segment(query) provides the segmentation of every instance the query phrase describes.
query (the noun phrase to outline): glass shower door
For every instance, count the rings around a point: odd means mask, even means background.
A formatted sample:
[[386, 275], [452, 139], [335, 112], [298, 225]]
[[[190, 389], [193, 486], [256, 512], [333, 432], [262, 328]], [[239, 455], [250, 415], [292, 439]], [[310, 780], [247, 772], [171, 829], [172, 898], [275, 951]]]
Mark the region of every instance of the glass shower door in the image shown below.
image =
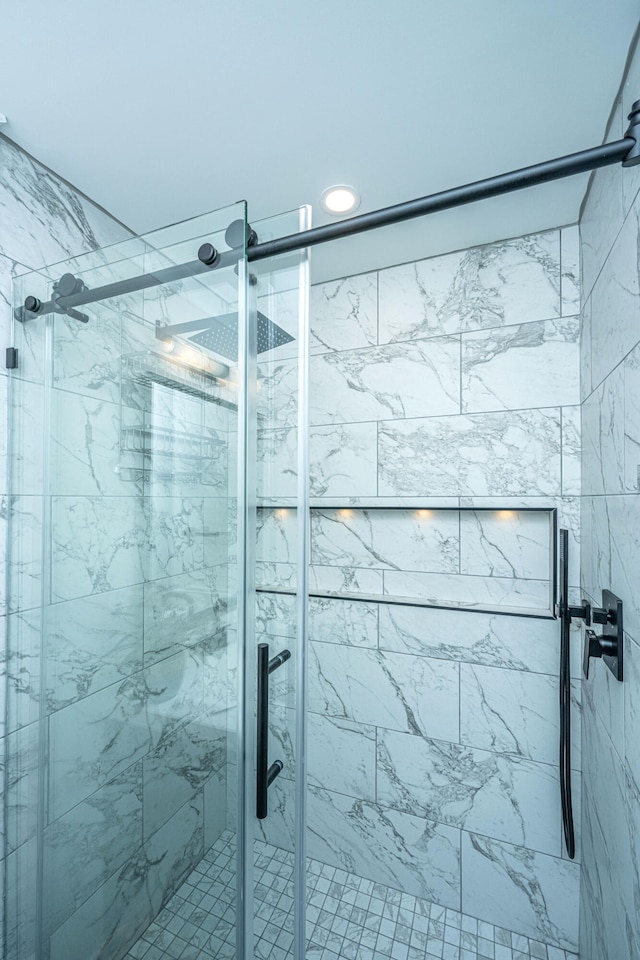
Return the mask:
[[[305, 799], [305, 729], [308, 533], [308, 253], [304, 251], [254, 262], [249, 257], [247, 282], [249, 321], [246, 354], [247, 383], [246, 454], [242, 461], [246, 472], [246, 512], [248, 583], [246, 598], [246, 782], [245, 795], [247, 857], [252, 856], [253, 870], [247, 882], [244, 926], [247, 933], [247, 955], [264, 960], [285, 960], [305, 957], [305, 862], [304, 839]], [[310, 228], [309, 208], [252, 224], [260, 243]]]
[[[237, 446], [240, 386], [246, 380], [237, 341], [246, 324], [244, 281], [245, 207], [241, 204], [27, 275], [16, 282], [14, 336], [19, 365], [11, 374], [12, 459], [9, 555], [9, 797], [7, 877], [8, 960], [82, 960], [130, 957], [234, 957], [239, 946], [236, 900], [245, 883], [237, 757], [243, 755], [241, 702], [243, 653], [236, 626], [246, 570], [243, 538], [238, 536]], [[212, 244], [224, 259], [211, 271], [197, 258], [200, 244]], [[28, 296], [45, 305], [38, 311], [20, 312]], [[195, 263], [197, 274], [181, 268]]]

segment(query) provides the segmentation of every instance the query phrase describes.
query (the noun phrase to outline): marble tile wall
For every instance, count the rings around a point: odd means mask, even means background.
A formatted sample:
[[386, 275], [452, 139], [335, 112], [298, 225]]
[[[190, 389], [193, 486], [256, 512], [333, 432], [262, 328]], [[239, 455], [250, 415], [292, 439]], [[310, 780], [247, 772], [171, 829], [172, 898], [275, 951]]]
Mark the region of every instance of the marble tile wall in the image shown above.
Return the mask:
[[[232, 413], [228, 408], [156, 385], [143, 387], [127, 375], [122, 357], [154, 345], [153, 325], [143, 321], [145, 303], [131, 296], [124, 305], [103, 304], [87, 326], [56, 316], [53, 339], [50, 405], [44, 387], [44, 322], [17, 330], [20, 365], [10, 384], [13, 455], [11, 461], [12, 500], [3, 485], [1, 521], [11, 520], [7, 620], [8, 652], [1, 658], [8, 686], [1, 733], [6, 755], [6, 850], [8, 960], [29, 960], [34, 951], [38, 845], [42, 856], [42, 924], [49, 957], [119, 957], [144, 929], [225, 825], [224, 798], [210, 786], [227, 762], [229, 697], [227, 652], [229, 494], [227, 449]], [[10, 279], [23, 271], [106, 246], [131, 234], [5, 140], [0, 138], [1, 169], [0, 302], [5, 345], [9, 344]], [[195, 437], [213, 451], [205, 470], [188, 467], [184, 446]], [[7, 376], [0, 379], [6, 419]], [[6, 476], [6, 445], [3, 432], [2, 483]], [[106, 261], [109, 255], [98, 252], [89, 267]], [[43, 761], [48, 763], [46, 777], [38, 776]]]
[[[11, 285], [14, 278], [25, 271], [118, 241], [130, 235], [124, 227], [89, 200], [24, 153], [8, 139], [0, 135], [0, 335], [2, 352], [10, 344], [11, 306]], [[8, 663], [6, 649], [6, 619], [5, 572], [6, 528], [9, 515], [13, 514], [23, 526], [26, 540], [37, 537], [37, 473], [32, 474], [35, 487], [25, 491], [25, 496], [10, 502], [8, 496], [7, 469], [7, 379], [4, 361], [0, 367], [0, 553], [3, 558], [0, 578], [0, 760], [6, 778], [0, 785], [0, 794], [7, 792], [8, 824], [0, 824], [0, 902], [4, 903], [5, 866], [8, 900], [28, 904], [33, 892], [19, 887], [33, 874], [35, 843], [29, 840], [20, 845], [15, 836], [19, 817], [14, 802], [28, 805], [33, 799], [33, 783], [27, 774], [35, 761], [37, 741], [30, 723], [34, 720], [32, 708], [16, 702], [16, 689], [24, 690], [29, 700], [30, 674], [24, 663]], [[36, 629], [37, 614], [25, 612], [19, 615], [21, 629], [27, 632]], [[19, 559], [23, 572], [25, 589], [29, 586], [29, 559], [26, 547]], [[8, 926], [9, 942], [16, 947], [15, 911], [9, 906], [11, 921]], [[26, 923], [20, 946], [26, 956], [30, 953], [29, 934]], [[9, 707], [14, 717], [21, 716], [20, 733], [7, 714]], [[19, 765], [13, 764], [17, 744], [21, 759]], [[3, 914], [0, 919], [0, 943], [5, 919]], [[0, 801], [0, 819], [4, 815], [5, 804]], [[6, 695], [8, 681], [10, 685], [8, 704]]]
[[[580, 482], [579, 283], [577, 227], [571, 227], [312, 287], [311, 430], [311, 583], [319, 589], [484, 603], [492, 607], [548, 604], [549, 546], [547, 515], [518, 512], [518, 507], [559, 508], [559, 522], [572, 530], [572, 586], [579, 586], [578, 538]], [[322, 861], [570, 951], [577, 948], [579, 866], [565, 858], [561, 833], [557, 754], [558, 626], [552, 621], [320, 597], [310, 601], [308, 853]], [[264, 586], [292, 587], [294, 511], [285, 507], [295, 492], [294, 437], [282, 426], [259, 434], [265, 498], [280, 498], [281, 508], [260, 510], [258, 544], [259, 572]], [[261, 362], [265, 404], [286, 416], [296, 404], [295, 360], [281, 356]], [[292, 828], [292, 785], [284, 773], [272, 789], [273, 810], [264, 827], [265, 840], [281, 844]], [[285, 639], [293, 634], [291, 597], [261, 594], [261, 636]], [[575, 790], [580, 793], [580, 679], [573, 687]], [[288, 755], [291, 716], [272, 722], [273, 749]], [[458, 506], [493, 508], [487, 513], [457, 511]], [[572, 669], [579, 678], [578, 643]]]
[[[582, 737], [583, 777], [582, 804], [582, 860], [580, 930], [580, 956], [585, 960], [630, 960], [640, 955], [640, 767], [638, 759], [640, 704], [640, 607], [638, 601], [638, 571], [640, 567], [640, 383], [638, 376], [640, 352], [640, 205], [638, 169], [614, 166], [593, 175], [580, 222], [584, 307], [582, 316], [581, 379], [583, 445], [582, 458], [582, 591], [594, 604], [600, 604], [602, 588], [611, 589], [624, 600], [625, 633], [624, 683], [617, 683], [602, 662], [593, 662], [589, 680], [583, 682], [584, 694]], [[640, 53], [634, 50], [620, 96], [613, 109], [605, 139], [622, 136], [630, 106], [640, 95]]]

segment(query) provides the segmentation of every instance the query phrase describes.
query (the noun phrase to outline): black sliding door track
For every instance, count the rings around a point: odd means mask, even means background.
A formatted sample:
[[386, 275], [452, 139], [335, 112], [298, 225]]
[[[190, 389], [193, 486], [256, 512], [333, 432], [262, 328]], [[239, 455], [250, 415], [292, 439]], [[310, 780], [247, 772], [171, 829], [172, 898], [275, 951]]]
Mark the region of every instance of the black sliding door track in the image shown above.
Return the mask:
[[420, 217], [619, 163], [626, 167], [640, 164], [640, 100], [634, 102], [629, 116], [630, 124], [624, 138], [596, 147], [405, 202], [291, 235], [260, 243], [255, 233], [249, 226], [245, 235], [233, 223], [227, 232], [227, 242], [233, 249], [220, 252], [210, 243], [203, 243], [198, 252], [199, 259], [87, 290], [82, 283], [74, 287], [72, 274], [65, 275], [65, 283], [53, 299], [42, 303], [36, 296], [28, 296], [18, 314], [18, 320], [27, 320], [35, 316], [53, 312], [66, 314], [85, 323], [89, 318], [77, 311], [77, 307], [205, 273], [213, 269], [234, 264], [244, 256], [245, 240], [247, 261], [255, 262]]

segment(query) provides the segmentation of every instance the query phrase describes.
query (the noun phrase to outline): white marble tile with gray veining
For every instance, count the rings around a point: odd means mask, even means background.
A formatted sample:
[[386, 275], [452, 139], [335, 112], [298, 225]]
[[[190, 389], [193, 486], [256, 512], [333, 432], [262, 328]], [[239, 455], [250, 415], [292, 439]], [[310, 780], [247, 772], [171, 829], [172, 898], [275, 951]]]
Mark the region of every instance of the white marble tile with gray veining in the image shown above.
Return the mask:
[[573, 316], [579, 312], [581, 303], [580, 288], [580, 245], [579, 224], [561, 228], [560, 239], [561, 273], [561, 303], [563, 316]]
[[[296, 631], [296, 597], [273, 593], [257, 592], [256, 597], [256, 633], [257, 637], [268, 642], [268, 637], [294, 638]], [[309, 599], [309, 616], [311, 616], [311, 606], [318, 601]]]
[[583, 305], [581, 313], [580, 360], [580, 375], [581, 403], [588, 397], [592, 390], [592, 363], [591, 348], [592, 334], [591, 328], [592, 320], [591, 299], [590, 296]]
[[[313, 564], [309, 568], [309, 587], [312, 594], [316, 591], [344, 594], [370, 594], [379, 595], [383, 594], [383, 572], [378, 570], [350, 567], [338, 567]], [[296, 590], [296, 569], [294, 564], [281, 562], [259, 562], [256, 565], [257, 586], [262, 589], [272, 587], [280, 589]]]
[[[298, 486], [297, 468], [298, 448], [298, 429], [296, 425], [281, 429], [257, 429], [257, 468], [257, 490], [260, 498], [296, 498]], [[314, 471], [310, 471], [313, 478]]]
[[235, 561], [235, 550], [232, 558], [230, 549], [234, 523], [231, 513], [229, 501], [226, 497], [216, 497], [210, 496], [203, 499], [203, 528], [204, 532], [203, 551], [203, 560], [206, 566], [212, 566], [223, 565]]
[[[627, 818], [627, 792], [630, 786], [625, 773], [624, 765], [598, 717], [592, 709], [586, 709], [584, 720], [584, 753], [582, 821], [583, 825], [583, 870], [587, 884], [584, 897], [600, 926], [600, 937], [604, 935], [605, 947], [616, 951], [611, 956], [632, 957], [632, 953], [627, 952], [627, 932], [633, 928], [637, 905], [634, 901], [634, 893], [632, 856], [635, 852]], [[595, 901], [592, 906], [591, 890], [595, 893]]]
[[37, 721], [40, 714], [40, 682], [42, 655], [41, 628], [42, 624], [42, 612], [40, 607], [19, 613], [10, 614], [0, 621], [0, 676], [4, 681], [0, 686], [0, 704], [3, 708], [3, 715], [0, 721], [0, 737]]
[[145, 666], [181, 650], [194, 647], [225, 629], [228, 620], [227, 577], [224, 567], [205, 568], [145, 583], [143, 587], [144, 593], [144, 654]]
[[460, 345], [458, 337], [446, 337], [337, 353], [328, 353], [312, 358], [310, 367], [311, 421], [313, 425], [442, 415], [458, 413], [460, 409]]
[[[584, 298], [588, 297], [605, 260], [623, 223], [622, 188], [625, 173], [619, 163], [599, 169], [593, 174], [585, 200], [580, 223], [581, 257], [581, 285]], [[618, 100], [602, 142], [618, 139], [623, 136], [621, 106]]]
[[608, 534], [608, 524], [603, 523], [602, 508], [606, 507], [608, 498], [582, 496], [580, 501], [581, 539], [580, 574], [580, 584], [585, 593], [593, 598], [599, 596], [599, 569], [601, 561], [606, 552], [606, 538]]
[[132, 851], [129, 860], [63, 924], [52, 935], [50, 943], [50, 960], [86, 960], [89, 944], [100, 944], [105, 956], [121, 956], [147, 927], [165, 902], [178, 887], [186, 875], [202, 857], [204, 836], [202, 801], [194, 800], [187, 804], [141, 847]]
[[593, 386], [599, 385], [637, 343], [640, 336], [640, 291], [638, 257], [638, 242], [640, 207], [634, 206], [618, 235], [591, 293], [591, 353]]
[[145, 559], [145, 579], [153, 579], [198, 569], [204, 563], [204, 501], [198, 498], [182, 497], [154, 497], [145, 499], [145, 511], [147, 520], [148, 542], [148, 554]]
[[310, 470], [310, 493], [312, 497], [377, 496], [377, 424], [372, 423], [336, 424], [329, 427], [311, 427], [309, 442]]
[[[294, 339], [275, 347], [269, 347], [267, 352], [269, 360], [277, 360], [299, 356], [299, 335], [301, 315], [300, 310], [300, 292], [299, 277], [290, 272], [280, 271], [267, 279], [263, 277], [258, 280], [257, 310]], [[282, 281], [283, 289], [277, 289]]]
[[[44, 832], [44, 924], [46, 937], [64, 921], [115, 872], [121, 868], [142, 842], [143, 802], [142, 777], [142, 762], [137, 762], [67, 813], [47, 826]], [[65, 883], [60, 883], [60, 876], [65, 876]], [[74, 869], [68, 870], [71, 862]]]
[[148, 496], [163, 496], [219, 497], [227, 495], [229, 471], [227, 434], [202, 422], [195, 424], [172, 417], [163, 417], [146, 413], [143, 430], [135, 419], [135, 414], [125, 408], [121, 438], [120, 474], [133, 479], [141, 464], [144, 469], [144, 488]]
[[640, 637], [640, 598], [637, 591], [637, 571], [640, 567], [640, 498], [632, 495], [583, 498], [583, 509], [584, 547], [582, 556], [584, 589], [596, 600], [600, 600], [603, 587], [609, 589], [624, 600], [625, 628], [632, 637]]
[[376, 727], [310, 713], [308, 717], [308, 751], [307, 768], [310, 785], [369, 801], [376, 801]]
[[[341, 644], [375, 649], [378, 644], [378, 604], [346, 600], [319, 598], [309, 598], [309, 636], [312, 641]], [[404, 652], [418, 652], [416, 651], [400, 651]]]
[[[212, 776], [205, 785], [203, 796], [204, 800], [204, 849], [208, 852], [226, 828], [227, 818], [226, 775], [228, 768], [225, 768], [221, 776]], [[235, 834], [237, 829], [234, 824], [231, 828]], [[231, 812], [232, 817], [235, 812], [235, 808]]]
[[[203, 320], [203, 328], [206, 324], [206, 318], [222, 316], [237, 311], [237, 292], [230, 284], [226, 285], [217, 278], [205, 274], [186, 278], [151, 287], [144, 291], [144, 301], [143, 316], [148, 322], [161, 328], [171, 325]], [[183, 255], [186, 263], [192, 256], [192, 243], [180, 243], [149, 252], [146, 258], [146, 273], [181, 262]], [[189, 346], [189, 337], [192, 332], [186, 331], [185, 335], [178, 334], [173, 340]]]
[[[310, 467], [309, 478], [311, 496], [318, 498], [327, 497], [377, 496], [377, 423], [371, 422], [314, 427], [310, 429], [309, 444]], [[259, 430], [257, 446], [258, 475], [257, 486], [261, 498], [297, 497], [298, 488], [297, 465], [298, 447], [298, 428], [294, 426], [289, 428]]]
[[40, 605], [42, 598], [42, 498], [35, 496], [9, 496], [0, 496], [0, 546], [7, 545], [6, 551], [0, 549], [0, 602], [4, 602], [9, 613], [31, 609]]
[[[558, 640], [557, 622], [484, 613], [476, 613], [470, 618], [466, 612], [381, 604], [379, 608], [380, 626], [380, 649], [429, 657], [554, 675], [558, 666], [557, 646]], [[581, 656], [580, 634], [576, 627], [573, 646]]]
[[[624, 365], [624, 465], [625, 491], [629, 493], [640, 493], [640, 346], [638, 346], [625, 358]], [[618, 418], [621, 411], [617, 408]]]
[[491, 511], [461, 511], [460, 516], [460, 572], [476, 576], [490, 576], [520, 579], [551, 580], [552, 574], [550, 567], [551, 531], [548, 514], [544, 512], [537, 513], [506, 510]]
[[12, 853], [8, 854], [3, 864], [6, 877], [6, 896], [5, 903], [7, 960], [19, 960], [23, 957], [31, 958], [36, 956], [36, 920], [37, 906], [33, 893], [32, 878], [36, 875], [38, 860], [38, 844], [35, 838], [24, 844]]
[[308, 855], [341, 869], [356, 873], [373, 881], [386, 884], [409, 895], [418, 896], [457, 910], [460, 904], [460, 832], [453, 828], [325, 790], [310, 788], [308, 804]]
[[578, 406], [562, 407], [561, 413], [562, 429], [562, 497], [573, 496], [578, 498], [581, 494], [581, 453], [582, 449], [581, 428], [581, 414], [582, 408]]
[[147, 525], [142, 498], [56, 497], [52, 501], [52, 597], [56, 600], [64, 600], [93, 593], [106, 592], [144, 580], [148, 548]]
[[52, 596], [60, 600], [106, 591], [145, 580], [165, 577], [199, 568], [203, 562], [203, 499], [157, 497], [143, 500], [137, 497], [100, 498], [96, 497], [54, 497], [52, 501], [52, 543], [53, 563]]
[[[584, 678], [582, 683], [585, 709], [589, 709], [597, 715], [610, 739], [615, 744], [621, 758], [624, 754], [626, 715], [626, 702], [629, 698], [630, 690], [626, 687], [627, 677], [623, 685], [618, 682], [602, 660], [591, 660], [589, 678]], [[625, 638], [625, 655], [629, 649], [629, 639]], [[626, 674], [628, 664], [623, 660]], [[600, 597], [594, 607], [602, 603]], [[587, 744], [589, 750], [591, 745]]]
[[151, 744], [151, 734], [146, 713], [146, 699], [148, 694], [143, 674], [139, 673], [133, 676], [84, 698], [53, 714], [50, 720], [50, 759], [49, 810], [51, 819], [57, 819], [141, 759], [147, 752]]
[[462, 836], [462, 912], [551, 945], [576, 951], [578, 936], [579, 864], [463, 831]]
[[151, 747], [156, 748], [175, 735], [175, 731], [203, 712], [203, 685], [202, 654], [182, 652], [135, 675], [81, 700], [53, 714], [50, 720], [51, 774], [49, 788], [50, 815], [55, 819], [146, 755]]
[[289, 429], [297, 427], [298, 419], [298, 362], [296, 358], [277, 360], [270, 360], [259, 358], [257, 373], [257, 407], [258, 421], [262, 429], [276, 428], [281, 429]]
[[[40, 495], [43, 491], [43, 469], [44, 449], [43, 436], [45, 391], [41, 384], [19, 379], [12, 376], [10, 381], [6, 377], [2, 379], [2, 390], [6, 404], [2, 407], [7, 411], [11, 442], [11, 460], [7, 461], [5, 448], [4, 467], [1, 484], [5, 490], [9, 487], [23, 495]], [[8, 443], [8, 435], [4, 442]]]
[[143, 760], [144, 836], [148, 837], [154, 833], [165, 823], [186, 803], [202, 793], [205, 784], [215, 772], [224, 768], [227, 758], [226, 743], [227, 739], [226, 714], [222, 713], [223, 723], [217, 727], [212, 723], [198, 720], [176, 729], [171, 736], [165, 738], [159, 746]]
[[121, 314], [108, 305], [101, 305], [100, 316], [84, 324], [70, 318], [56, 316], [54, 332], [54, 386], [65, 391], [119, 404], [122, 394], [127, 398], [127, 391], [123, 389], [123, 357], [128, 351], [123, 342], [123, 327], [135, 325], [137, 320], [125, 312]]
[[381, 271], [379, 279], [379, 316], [380, 342], [400, 341], [552, 318], [560, 315], [560, 231], [543, 233], [486, 245]]
[[204, 716], [204, 651], [198, 647], [188, 651], [183, 650], [168, 658], [152, 665], [144, 670], [146, 718], [153, 748], [160, 749], [171, 742], [180, 728]]
[[488, 413], [380, 423], [378, 435], [379, 494], [383, 496], [558, 496], [561, 491], [561, 426], [559, 409]]
[[[510, 754], [556, 766], [559, 735], [558, 676], [466, 664], [461, 664], [461, 743], [499, 753]], [[572, 763], [576, 769], [580, 769], [580, 679], [572, 681]]]
[[566, 317], [561, 319], [546, 320], [469, 333], [462, 336], [462, 411], [470, 413], [484, 411], [558, 406], [579, 403], [579, 321], [577, 317]]
[[312, 286], [310, 292], [310, 344], [312, 352], [341, 351], [370, 346], [377, 343], [377, 273], [367, 273]]
[[595, 495], [623, 493], [625, 477], [624, 463], [625, 459], [625, 372], [623, 366], [619, 366], [595, 389], [582, 406], [582, 448], [583, 494], [589, 496]]
[[66, 496], [133, 496], [143, 492], [143, 452], [139, 443], [136, 449], [129, 449], [128, 438], [142, 435], [142, 416], [140, 412], [98, 398], [84, 397], [55, 388], [52, 395], [52, 421], [50, 438], [51, 478], [50, 490], [52, 494]]
[[458, 511], [345, 510], [314, 510], [311, 516], [311, 562], [318, 565], [395, 570], [404, 570], [438, 572], [457, 572], [459, 568], [460, 550], [459, 516]]
[[0, 166], [4, 173], [0, 199], [4, 236], [11, 239], [0, 247], [0, 253], [35, 268], [130, 237], [131, 233], [108, 214], [83, 197], [73, 188], [6, 139], [0, 137]]
[[[623, 79], [621, 112], [619, 132], [613, 133], [613, 137], [622, 136], [627, 131], [629, 116], [633, 105], [638, 98], [640, 86], [640, 62], [637, 45], [633, 51], [633, 44], [630, 50], [629, 62]], [[636, 199], [640, 185], [640, 173], [636, 166], [622, 168], [623, 213], [626, 215]]]
[[297, 543], [298, 525], [297, 510], [282, 508], [274, 509], [260, 509], [257, 514], [256, 529], [256, 557], [259, 562], [287, 564], [295, 564], [297, 560]]
[[458, 664], [452, 662], [331, 644], [313, 642], [310, 646], [309, 706], [312, 711], [339, 719], [346, 719], [444, 740], [458, 741], [459, 737], [459, 709]]
[[255, 566], [256, 586], [259, 591], [272, 589], [277, 590], [295, 591], [297, 578], [295, 564], [287, 563], [268, 562], [257, 560]]
[[380, 804], [399, 810], [552, 855], [559, 855], [561, 826], [558, 802], [559, 781], [556, 769], [521, 758], [503, 756], [459, 744], [427, 739], [380, 729], [377, 744], [377, 799]]
[[640, 757], [637, 747], [640, 736], [640, 646], [628, 636], [625, 641], [625, 651], [624, 668], [625, 672], [624, 687], [624, 708], [625, 712], [624, 727], [624, 734], [625, 740], [624, 751], [630, 775], [634, 778], [637, 790], [640, 791]]
[[3, 745], [6, 755], [4, 762], [5, 770], [5, 831], [6, 853], [8, 854], [36, 835], [38, 823], [38, 781], [39, 743], [38, 724], [34, 723], [8, 734]]
[[630, 876], [628, 881], [627, 904], [625, 923], [628, 948], [630, 957], [640, 954], [640, 919], [638, 908], [640, 901], [640, 789], [627, 770], [626, 779], [626, 818], [629, 841], [630, 854], [628, 860]]
[[[7, 432], [3, 428], [0, 438], [0, 493], [6, 496], [7, 490]], [[0, 406], [3, 410], [7, 410], [7, 392], [8, 380], [6, 376], [0, 376]]]
[[[238, 659], [236, 634], [233, 630], [227, 629], [211, 635], [203, 644], [204, 720], [216, 729], [224, 719], [221, 714], [226, 711], [227, 722], [233, 724], [233, 718], [229, 719], [228, 714], [237, 705], [239, 688], [237, 663]], [[235, 725], [230, 729], [230, 736], [235, 736]]]
[[47, 696], [48, 710], [57, 710], [136, 673], [142, 668], [143, 604], [142, 586], [137, 585], [110, 592], [50, 605], [46, 612]]
[[448, 574], [383, 571], [384, 594], [388, 596], [416, 599], [435, 605], [449, 605], [461, 608], [467, 607], [490, 611], [496, 608], [515, 613], [521, 610], [528, 610], [543, 613], [550, 610], [550, 586], [548, 580], [518, 579], [493, 576], [484, 577], [461, 574]]
[[581, 524], [581, 509], [582, 499], [580, 496], [564, 497], [556, 501], [558, 527], [568, 529], [569, 558], [569, 584], [571, 588], [579, 588], [580, 584], [581, 544], [582, 531]]

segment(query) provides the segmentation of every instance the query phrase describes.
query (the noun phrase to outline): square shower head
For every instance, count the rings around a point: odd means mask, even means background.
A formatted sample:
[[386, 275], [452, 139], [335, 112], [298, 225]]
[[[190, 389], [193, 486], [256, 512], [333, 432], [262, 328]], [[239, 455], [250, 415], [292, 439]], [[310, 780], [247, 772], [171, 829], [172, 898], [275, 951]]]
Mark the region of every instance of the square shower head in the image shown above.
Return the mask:
[[[193, 342], [210, 350], [232, 361], [238, 361], [238, 313], [231, 313], [203, 320], [199, 325], [206, 328], [187, 338]], [[294, 337], [289, 334], [258, 311], [257, 316], [257, 350], [259, 354], [293, 341]]]

